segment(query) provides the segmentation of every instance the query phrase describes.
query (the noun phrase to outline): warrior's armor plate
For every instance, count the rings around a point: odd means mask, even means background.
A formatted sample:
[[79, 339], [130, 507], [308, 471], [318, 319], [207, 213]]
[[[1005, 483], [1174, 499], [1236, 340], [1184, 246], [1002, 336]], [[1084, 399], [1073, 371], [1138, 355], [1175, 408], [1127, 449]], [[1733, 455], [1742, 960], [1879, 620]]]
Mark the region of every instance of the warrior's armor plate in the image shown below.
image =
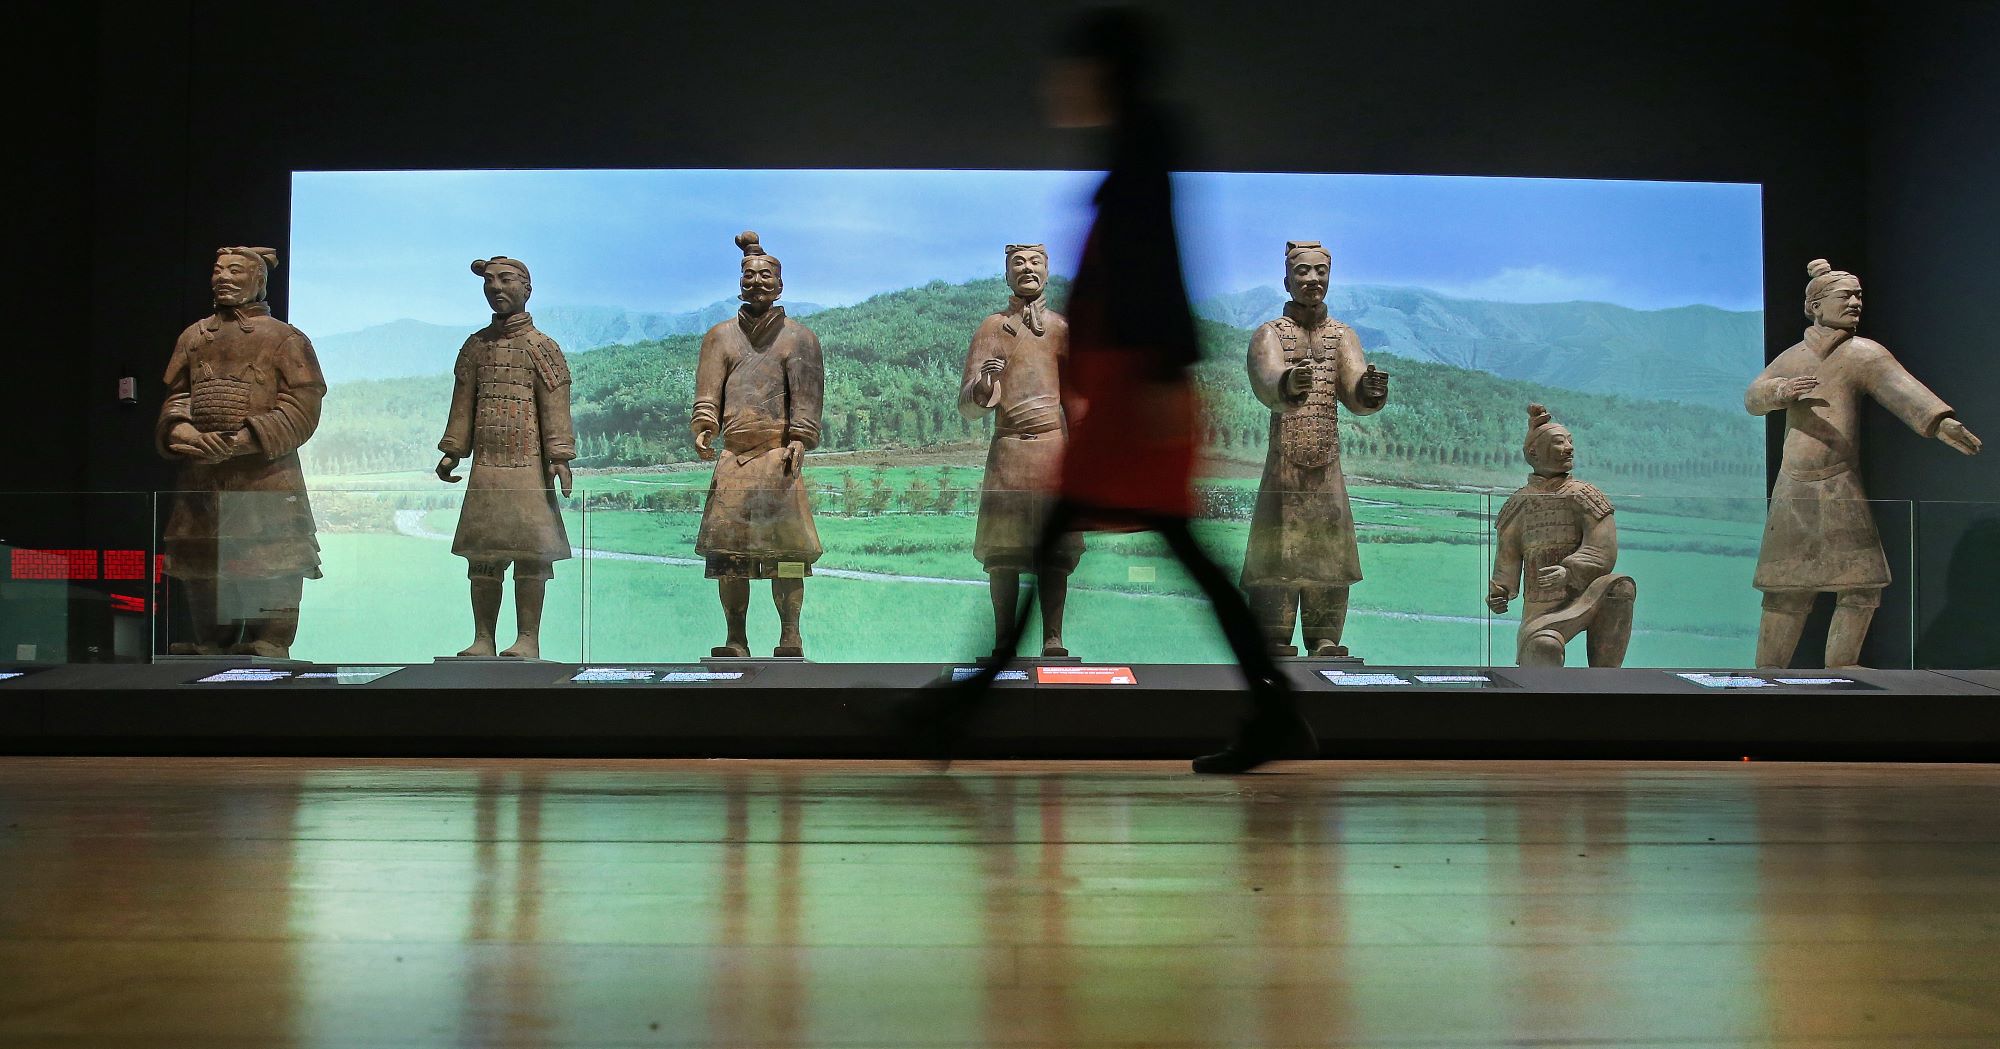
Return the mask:
[[529, 350], [511, 338], [495, 342], [476, 368], [477, 398], [473, 448], [475, 464], [508, 467], [532, 466], [540, 450], [540, 432], [535, 409], [534, 362]]
[[1338, 427], [1339, 385], [1337, 350], [1346, 326], [1331, 321], [1310, 335], [1288, 317], [1282, 317], [1273, 322], [1282, 347], [1286, 367], [1309, 367], [1312, 382], [1302, 398], [1293, 406], [1273, 415], [1273, 442], [1289, 462], [1297, 465], [1316, 468], [1324, 466], [1336, 459], [1339, 449]]
[[206, 361], [197, 365], [197, 371], [211, 374], [198, 374], [191, 384], [190, 405], [191, 421], [197, 429], [206, 432], [233, 433], [243, 427], [251, 411], [255, 389], [254, 384], [244, 379], [213, 374]]

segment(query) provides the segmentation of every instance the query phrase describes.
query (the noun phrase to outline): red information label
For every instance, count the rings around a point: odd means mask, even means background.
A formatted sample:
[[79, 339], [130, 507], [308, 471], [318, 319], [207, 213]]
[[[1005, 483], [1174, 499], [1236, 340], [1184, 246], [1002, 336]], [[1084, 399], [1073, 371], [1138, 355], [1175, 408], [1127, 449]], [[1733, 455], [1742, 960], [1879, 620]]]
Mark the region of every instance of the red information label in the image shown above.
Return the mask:
[[1041, 684], [1106, 685], [1136, 685], [1136, 677], [1129, 667], [1045, 665], [1036, 667], [1037, 681]]

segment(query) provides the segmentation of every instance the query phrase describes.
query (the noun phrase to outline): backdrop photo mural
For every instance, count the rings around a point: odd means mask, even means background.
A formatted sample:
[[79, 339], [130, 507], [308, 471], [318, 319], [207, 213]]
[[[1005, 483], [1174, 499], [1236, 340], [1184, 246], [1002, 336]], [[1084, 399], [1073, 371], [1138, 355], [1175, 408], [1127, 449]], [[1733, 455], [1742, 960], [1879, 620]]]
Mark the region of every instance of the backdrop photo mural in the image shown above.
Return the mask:
[[[325, 578], [308, 583], [296, 656], [306, 659], [420, 661], [459, 650], [470, 635], [463, 561], [449, 552], [461, 489], [433, 476], [459, 346], [490, 319], [469, 261], [504, 253], [532, 266], [534, 323], [563, 345], [574, 377], [578, 494], [564, 503], [578, 557], [558, 564], [543, 631], [543, 656], [567, 661], [686, 661], [706, 654], [722, 635], [716, 593], [692, 547], [711, 465], [698, 460], [688, 428], [700, 334], [737, 311], [738, 231], [754, 228], [784, 265], [784, 307], [819, 334], [826, 365], [824, 439], [804, 466], [825, 551], [808, 584], [804, 620], [808, 656], [819, 661], [951, 662], [983, 653], [992, 638], [985, 577], [971, 550], [990, 421], [967, 422], [956, 409], [961, 370], [973, 331], [1009, 297], [1000, 275], [1006, 244], [1046, 243], [1059, 310], [1090, 219], [1095, 172], [923, 170], [544, 170], [295, 172], [288, 319], [312, 336], [330, 387], [319, 432], [303, 453], [321, 529]], [[1518, 620], [1485, 611], [1494, 512], [1529, 471], [1520, 454], [1528, 402], [1544, 403], [1576, 434], [1578, 476], [1605, 489], [1619, 508], [1622, 570], [1640, 586], [1628, 666], [1744, 666], [1754, 646], [1759, 596], [1750, 586], [1763, 514], [1764, 422], [1743, 412], [1741, 391], [1762, 365], [1761, 193], [1756, 185], [1508, 178], [1208, 172], [1177, 175], [1185, 272], [1205, 348], [1201, 535], [1225, 566], [1241, 565], [1269, 419], [1244, 374], [1250, 332], [1280, 313], [1286, 240], [1322, 240], [1333, 254], [1329, 313], [1356, 329], [1372, 363], [1394, 376], [1389, 407], [1340, 424], [1366, 579], [1354, 587], [1346, 644], [1370, 664], [1509, 664]], [[1094, 535], [1072, 580], [1066, 639], [1083, 658], [1134, 663], [1228, 661], [1193, 590], [1150, 535]], [[760, 590], [752, 604], [752, 637], [772, 638], [776, 618]]]

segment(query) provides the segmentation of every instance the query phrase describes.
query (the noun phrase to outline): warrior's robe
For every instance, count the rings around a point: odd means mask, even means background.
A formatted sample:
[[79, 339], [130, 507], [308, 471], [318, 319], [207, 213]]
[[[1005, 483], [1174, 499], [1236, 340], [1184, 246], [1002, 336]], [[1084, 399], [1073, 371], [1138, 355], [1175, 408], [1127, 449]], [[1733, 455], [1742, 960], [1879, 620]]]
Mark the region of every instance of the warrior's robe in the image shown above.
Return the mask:
[[[260, 303], [218, 308], [216, 313], [189, 326], [179, 337], [164, 377], [169, 392], [154, 429], [160, 454], [182, 462], [176, 493], [163, 535], [169, 575], [184, 579], [320, 578], [319, 548], [297, 449], [311, 437], [318, 423], [326, 384], [309, 339], [301, 331], [271, 316], [268, 305]], [[206, 464], [184, 459], [169, 450], [171, 431], [184, 422], [203, 432], [231, 434], [248, 427], [256, 450], [220, 463]]]
[[[990, 571], [1034, 572], [1034, 552], [1061, 474], [1067, 430], [1061, 403], [1061, 382], [1068, 349], [1068, 324], [1061, 315], [1013, 296], [1006, 310], [986, 317], [972, 338], [963, 374], [958, 410], [970, 420], [996, 410], [994, 433], [985, 466], [973, 554]], [[983, 364], [994, 358], [1007, 363], [995, 381], [1000, 396], [996, 405], [982, 404], [975, 395]], [[1084, 547], [1081, 536], [1072, 532], [1059, 543], [1051, 569], [1073, 571]]]
[[[1621, 621], [1606, 625], [1620, 634], [1611, 645], [1593, 644], [1592, 665], [1619, 666], [1629, 634], [1629, 603], [1636, 589], [1629, 576], [1612, 572], [1617, 560], [1617, 539], [1613, 505], [1599, 488], [1566, 475], [1534, 476], [1504, 503], [1494, 525], [1499, 538], [1491, 584], [1511, 599], [1518, 591], [1523, 600], [1519, 633], [1521, 662], [1530, 663], [1526, 642], [1539, 631], [1560, 630], [1564, 639], [1594, 628], [1599, 611], [1620, 602]], [[1566, 581], [1547, 584], [1538, 578], [1543, 569], [1560, 566], [1568, 571]], [[1560, 665], [1560, 641], [1553, 655], [1553, 665]]]
[[822, 552], [803, 478], [803, 463], [788, 471], [785, 465], [786, 444], [796, 440], [809, 449], [819, 446], [824, 378], [821, 348], [814, 333], [773, 305], [757, 317], [746, 311], [708, 330], [702, 342], [696, 377], [694, 420], [719, 427], [718, 455], [695, 548], [707, 561], [707, 577], [777, 578], [781, 562], [802, 564], [807, 575]]
[[576, 455], [570, 408], [570, 373], [558, 343], [534, 327], [531, 315], [525, 312], [496, 317], [490, 326], [468, 337], [456, 359], [450, 415], [438, 450], [448, 455], [473, 461], [451, 551], [474, 562], [550, 562], [569, 558], [572, 552], [548, 470], [550, 464], [570, 462]]
[[[1362, 579], [1355, 528], [1341, 466], [1337, 411], [1343, 405], [1356, 415], [1373, 414], [1383, 405], [1364, 403], [1358, 384], [1367, 367], [1358, 336], [1347, 326], [1327, 316], [1324, 307], [1310, 308], [1288, 301], [1283, 316], [1260, 326], [1251, 338], [1247, 366], [1254, 392], [1271, 411], [1267, 457], [1255, 506], [1241, 580], [1244, 587], [1346, 587]], [[1311, 367], [1311, 386], [1300, 396], [1284, 392], [1284, 373], [1294, 366]]]
[[[1866, 393], [1919, 434], [1931, 438], [1954, 410], [1905, 370], [1881, 344], [1839, 329], [1813, 325], [1801, 341], [1783, 352], [1749, 385], [1744, 402], [1749, 413], [1760, 415], [1785, 408], [1786, 432], [1779, 476], [1773, 489], [1753, 586], [1765, 592], [1880, 590], [1891, 582], [1890, 572], [1858, 474], [1861, 397]], [[1820, 384], [1804, 398], [1788, 406], [1781, 402], [1788, 379], [1817, 376]]]

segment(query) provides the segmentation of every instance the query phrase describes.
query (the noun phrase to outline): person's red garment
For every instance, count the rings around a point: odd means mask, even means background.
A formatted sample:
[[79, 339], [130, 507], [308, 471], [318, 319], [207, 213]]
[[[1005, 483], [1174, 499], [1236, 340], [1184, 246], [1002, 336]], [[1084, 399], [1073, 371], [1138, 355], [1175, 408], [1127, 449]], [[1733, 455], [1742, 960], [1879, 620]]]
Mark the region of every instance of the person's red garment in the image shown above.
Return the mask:
[[[1069, 441], [1063, 467], [1060, 495], [1082, 507], [1189, 518], [1197, 513], [1192, 485], [1196, 454], [1197, 392], [1184, 372], [1163, 381], [1153, 360], [1156, 350], [1074, 346], [1066, 375], [1069, 385], [1066, 397], [1071, 409]], [[1086, 525], [1117, 525], [1109, 520]]]

